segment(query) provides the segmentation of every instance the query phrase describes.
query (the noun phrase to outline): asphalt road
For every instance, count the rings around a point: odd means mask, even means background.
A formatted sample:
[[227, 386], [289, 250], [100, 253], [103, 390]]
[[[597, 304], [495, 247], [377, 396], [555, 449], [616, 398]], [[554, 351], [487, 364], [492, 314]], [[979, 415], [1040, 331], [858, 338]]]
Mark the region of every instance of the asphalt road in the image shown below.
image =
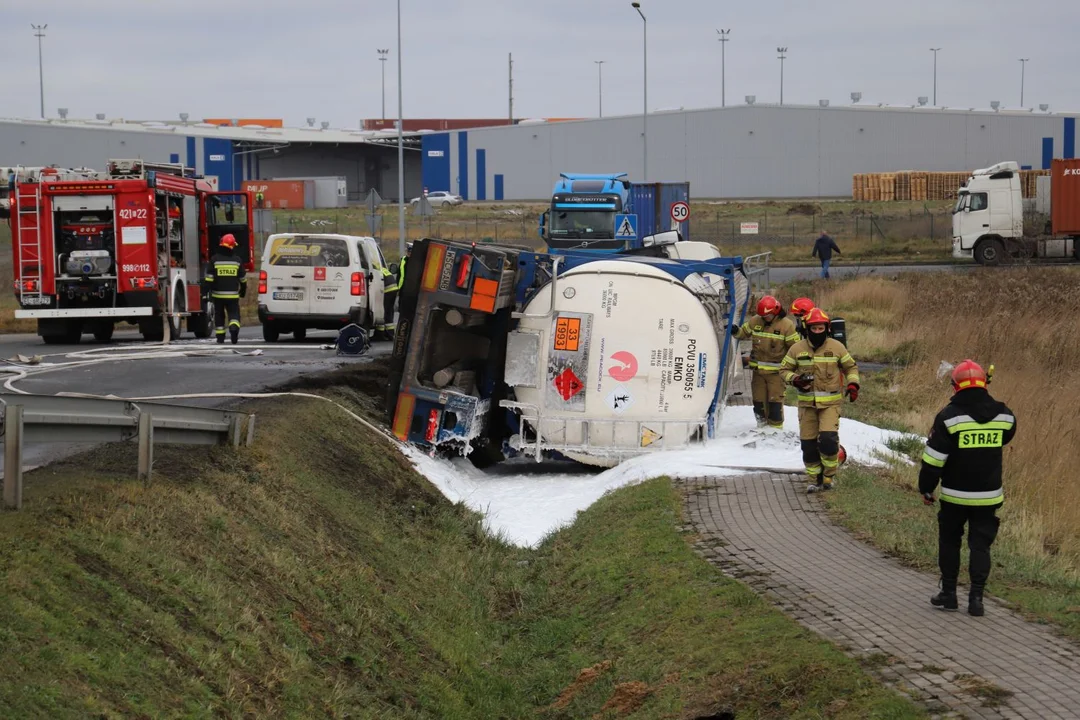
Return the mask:
[[[389, 353], [390, 343], [376, 342], [366, 355], [359, 358], [345, 358], [322, 346], [334, 343], [334, 332], [312, 332], [304, 342], [289, 339], [275, 344], [264, 343], [259, 326], [242, 329], [240, 342], [235, 346], [219, 346], [212, 340], [181, 340], [168, 344], [171, 350], [212, 350], [214, 355], [128, 360], [118, 358], [90, 365], [57, 368], [58, 364], [74, 362], [112, 352], [103, 348], [117, 348], [120, 353], [153, 350], [154, 346], [145, 344], [136, 332], [118, 332], [111, 344], [94, 343], [88, 334], [81, 345], [46, 345], [35, 334], [0, 335], [0, 368], [12, 368], [12, 359], [18, 356], [44, 356], [25, 379], [10, 381], [13, 387], [25, 392], [44, 394], [74, 392], [123, 397], [141, 397], [203, 393], [249, 393], [263, 391], [303, 374], [331, 370], [342, 365]], [[80, 450], [82, 446], [67, 444], [44, 444], [24, 447], [24, 461], [27, 466], [35, 466]], [[184, 404], [210, 406], [227, 404], [229, 399], [188, 399], [175, 401]], [[257, 349], [263, 351], [259, 356], [241, 355]], [[228, 350], [223, 355], [215, 350], [223, 347]], [[0, 385], [13, 376], [0, 377]], [[11, 393], [9, 388], [0, 388], [1, 393]], [[73, 357], [71, 353], [86, 353], [91, 354]]]

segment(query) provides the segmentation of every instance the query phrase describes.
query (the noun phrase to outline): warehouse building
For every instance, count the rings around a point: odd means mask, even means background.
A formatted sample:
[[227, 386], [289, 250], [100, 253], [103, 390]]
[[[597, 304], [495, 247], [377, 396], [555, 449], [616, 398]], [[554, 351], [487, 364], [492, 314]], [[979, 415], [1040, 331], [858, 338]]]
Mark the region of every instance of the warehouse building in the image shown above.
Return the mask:
[[[345, 177], [349, 200], [358, 201], [375, 188], [385, 200], [397, 200], [398, 179], [397, 142], [396, 132], [343, 130], [312, 126], [300, 128], [270, 127], [258, 124], [224, 125], [209, 122], [183, 123], [110, 121], [102, 118], [94, 120], [22, 120], [0, 119], [0, 166], [44, 166], [104, 168], [108, 159], [137, 158], [154, 162], [183, 163], [198, 173], [215, 178], [221, 190], [237, 190], [245, 180], [318, 176]], [[418, 133], [407, 133], [405, 145], [405, 198], [414, 197], [422, 191]]]
[[472, 200], [523, 200], [548, 198], [560, 172], [627, 172], [632, 180], [689, 181], [694, 198], [850, 197], [855, 173], [904, 171], [965, 171], [1011, 160], [1032, 168], [1048, 168], [1052, 158], [1075, 156], [1076, 117], [1045, 111], [978, 110], [917, 106], [850, 105], [829, 107], [825, 102], [818, 106], [743, 105], [709, 109], [656, 112], [648, 115], [648, 178], [643, 178], [643, 119], [641, 115], [551, 123], [525, 120], [516, 125], [424, 134], [421, 139], [423, 184], [429, 191], [447, 190]]

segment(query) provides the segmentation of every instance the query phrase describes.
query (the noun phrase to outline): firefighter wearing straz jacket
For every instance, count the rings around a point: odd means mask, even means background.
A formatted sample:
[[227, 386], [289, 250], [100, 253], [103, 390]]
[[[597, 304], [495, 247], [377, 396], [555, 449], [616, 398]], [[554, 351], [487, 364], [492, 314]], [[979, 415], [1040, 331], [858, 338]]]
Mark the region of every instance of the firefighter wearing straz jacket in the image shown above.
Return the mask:
[[973, 616], [984, 615], [983, 593], [991, 568], [990, 548], [996, 537], [1000, 521], [996, 514], [1003, 502], [1002, 469], [1003, 448], [1015, 435], [1016, 423], [1014, 414], [1005, 404], [994, 399], [987, 390], [990, 377], [977, 363], [967, 359], [954, 368], [951, 378], [954, 394], [947, 406], [937, 414], [925, 447], [918, 484], [925, 504], [934, 504], [934, 492], [940, 482], [938, 523], [939, 529], [939, 565], [941, 573], [941, 591], [930, 599], [933, 606], [952, 612], [958, 609], [957, 586], [964, 526], [968, 527], [970, 589], [968, 611]]
[[236, 255], [237, 242], [233, 234], [225, 234], [220, 241], [220, 251], [212, 257], [204, 280], [214, 304], [215, 332], [218, 344], [225, 343], [226, 325], [226, 314], [228, 318], [228, 327], [232, 345], [237, 343], [241, 325], [239, 300], [246, 294], [246, 283], [245, 270], [241, 261]]

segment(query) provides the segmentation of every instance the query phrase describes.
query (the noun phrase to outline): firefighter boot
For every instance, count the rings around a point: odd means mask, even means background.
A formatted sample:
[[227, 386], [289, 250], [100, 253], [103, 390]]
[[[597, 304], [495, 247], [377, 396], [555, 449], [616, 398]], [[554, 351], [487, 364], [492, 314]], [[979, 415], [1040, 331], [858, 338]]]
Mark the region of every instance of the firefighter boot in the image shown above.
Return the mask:
[[240, 329], [238, 326], [230, 326], [230, 338], [231, 344], [236, 345], [238, 341]]
[[970, 589], [969, 594], [968, 614], [973, 616], [980, 617], [984, 615], [983, 590], [983, 586], [977, 586], [973, 584]]
[[219, 333], [221, 334], [217, 334], [216, 338], [217, 344], [224, 344], [225, 342], [225, 337], [224, 333]]
[[931, 604], [935, 607], [939, 609], [951, 612], [957, 611], [958, 607], [958, 601], [956, 591], [956, 580], [950, 580], [942, 579], [941, 584], [941, 591], [930, 599]]

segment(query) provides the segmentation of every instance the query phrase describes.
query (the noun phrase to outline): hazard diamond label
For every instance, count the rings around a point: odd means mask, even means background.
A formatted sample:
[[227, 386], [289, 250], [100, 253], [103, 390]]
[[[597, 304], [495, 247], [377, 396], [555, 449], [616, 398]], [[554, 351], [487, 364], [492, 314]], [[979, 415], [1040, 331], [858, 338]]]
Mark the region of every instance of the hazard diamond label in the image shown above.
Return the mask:
[[564, 400], [568, 401], [582, 390], [584, 389], [584, 385], [574, 372], [569, 367], [560, 373], [555, 377], [553, 382], [556, 389]]

